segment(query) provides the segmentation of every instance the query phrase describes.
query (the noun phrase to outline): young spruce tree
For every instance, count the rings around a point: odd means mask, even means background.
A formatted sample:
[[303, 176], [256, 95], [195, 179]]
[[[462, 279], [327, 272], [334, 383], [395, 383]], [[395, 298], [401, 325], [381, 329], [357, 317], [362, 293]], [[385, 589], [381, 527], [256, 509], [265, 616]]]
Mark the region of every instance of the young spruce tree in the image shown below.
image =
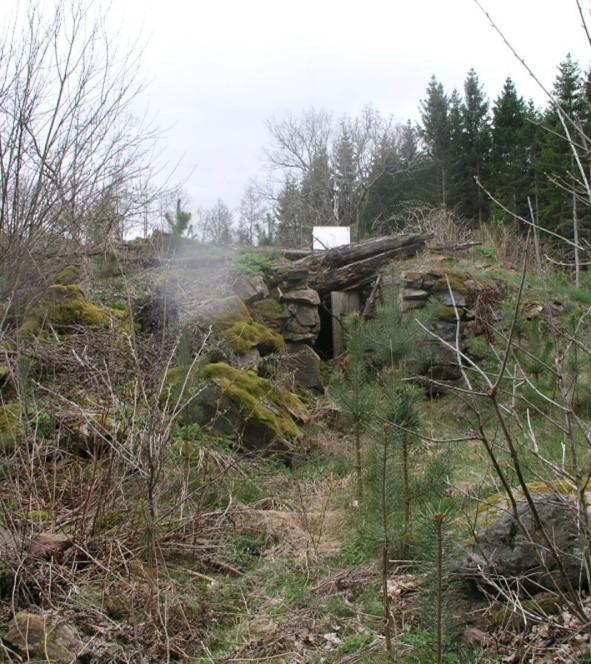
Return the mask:
[[368, 338], [366, 325], [359, 315], [354, 315], [349, 318], [347, 326], [348, 338], [348, 352], [347, 363], [341, 375], [334, 379], [331, 390], [334, 397], [337, 402], [351, 421], [354, 433], [355, 449], [355, 467], [357, 500], [361, 500], [363, 496], [363, 486], [362, 435], [369, 423], [375, 408], [375, 388], [370, 384], [367, 365]]

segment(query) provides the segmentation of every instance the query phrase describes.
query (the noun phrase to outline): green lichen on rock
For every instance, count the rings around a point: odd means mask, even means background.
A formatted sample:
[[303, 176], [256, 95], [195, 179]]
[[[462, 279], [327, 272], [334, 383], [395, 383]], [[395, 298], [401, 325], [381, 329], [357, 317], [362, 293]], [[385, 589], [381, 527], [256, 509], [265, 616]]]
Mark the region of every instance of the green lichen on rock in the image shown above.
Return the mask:
[[255, 372], [236, 369], [224, 363], [215, 363], [207, 366], [204, 371], [204, 377], [217, 387], [222, 398], [228, 399], [239, 411], [242, 418], [245, 422], [257, 422], [267, 429], [268, 433], [275, 437], [296, 440], [301, 437], [301, 433], [293, 418], [303, 420], [307, 419], [307, 410], [304, 404], [298, 396], [266, 379], [259, 377]]
[[254, 303], [250, 305], [250, 309], [255, 320], [264, 324], [274, 329], [280, 329], [282, 321], [285, 316], [285, 306], [273, 298], [267, 298]]
[[251, 321], [249, 322], [238, 322], [223, 330], [220, 335], [231, 350], [239, 354], [243, 354], [254, 348], [258, 349], [262, 354], [266, 354], [274, 352], [283, 352], [285, 349], [285, 343], [282, 337], [278, 334], [262, 324]]
[[436, 306], [435, 313], [435, 319], [446, 322], [451, 322], [455, 323], [458, 319], [462, 320], [463, 313], [462, 309], [451, 306], [444, 305]]
[[431, 287], [432, 292], [448, 292], [450, 288], [454, 292], [466, 296], [470, 296], [470, 290], [466, 287], [465, 282], [470, 279], [469, 275], [449, 270], [437, 270], [437, 278]]
[[233, 352], [240, 354], [246, 353], [254, 348], [258, 349], [262, 354], [274, 352], [280, 352], [284, 350], [284, 343], [281, 336], [264, 325], [253, 321], [248, 310], [239, 297], [235, 296], [225, 298], [213, 301], [201, 307], [196, 313], [193, 320], [198, 325], [202, 327], [211, 327]]
[[19, 337], [24, 338], [39, 335], [49, 327], [61, 328], [76, 325], [98, 327], [108, 327], [111, 321], [108, 310], [88, 302], [81, 288], [77, 285], [52, 285], [45, 290], [37, 300], [32, 302], [28, 309], [24, 320], [18, 331]]
[[[475, 510], [472, 516], [475, 532], [484, 529], [500, 518], [504, 514], [511, 510], [511, 503], [507, 495], [503, 493], [495, 493], [481, 500]], [[535, 498], [543, 496], [575, 496], [576, 492], [572, 484], [565, 480], [548, 481], [539, 480], [526, 483], [528, 493]], [[514, 487], [512, 491], [514, 498], [519, 501], [523, 500], [525, 496], [522, 487]], [[585, 491], [586, 500], [591, 500], [591, 491]]]
[[204, 326], [211, 326], [215, 332], [219, 332], [239, 322], [245, 323], [249, 322], [251, 318], [247, 308], [238, 296], [229, 296], [229, 297], [218, 299], [201, 306], [196, 313], [194, 318], [196, 322]]
[[71, 265], [66, 267], [55, 276], [54, 281], [54, 285], [72, 285], [78, 283], [80, 280], [80, 272], [77, 266]]

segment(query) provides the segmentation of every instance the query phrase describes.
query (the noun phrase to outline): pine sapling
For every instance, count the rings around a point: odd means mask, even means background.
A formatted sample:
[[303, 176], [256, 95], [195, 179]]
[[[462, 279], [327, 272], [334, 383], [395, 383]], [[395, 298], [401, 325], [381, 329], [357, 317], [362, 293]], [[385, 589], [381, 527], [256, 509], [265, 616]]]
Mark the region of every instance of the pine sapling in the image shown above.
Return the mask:
[[436, 658], [437, 664], [442, 664], [443, 660], [443, 528], [444, 514], [438, 511], [434, 516], [436, 532], [436, 635], [437, 639], [436, 652]]
[[367, 343], [367, 332], [364, 323], [357, 314], [350, 317], [347, 323], [348, 339], [348, 354], [347, 363], [342, 375], [333, 381], [331, 390], [334, 397], [352, 421], [355, 450], [355, 465], [356, 497], [360, 502], [363, 496], [363, 470], [362, 435], [372, 416], [375, 408], [374, 390], [369, 380], [366, 361]]

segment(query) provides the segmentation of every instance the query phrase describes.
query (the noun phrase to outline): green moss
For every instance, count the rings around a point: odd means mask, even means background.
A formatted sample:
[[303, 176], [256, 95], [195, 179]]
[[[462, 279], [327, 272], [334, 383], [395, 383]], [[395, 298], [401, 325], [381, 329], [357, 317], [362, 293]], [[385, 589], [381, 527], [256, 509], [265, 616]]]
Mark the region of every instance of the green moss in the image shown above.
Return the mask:
[[51, 520], [52, 517], [51, 513], [45, 510], [31, 510], [28, 515], [29, 520], [39, 523], [43, 523]]
[[259, 316], [266, 321], [273, 321], [283, 315], [284, 311], [284, 306], [276, 300], [271, 298], [267, 298], [254, 303], [250, 306], [255, 316]]
[[[510, 503], [506, 495], [501, 493], [496, 493], [480, 501], [473, 514], [472, 519], [477, 530], [482, 530], [498, 520], [501, 514], [511, 509]], [[528, 482], [526, 485], [530, 494], [535, 497], [545, 494], [575, 495], [575, 491], [571, 483], [557, 480], [552, 482], [534, 481]], [[514, 497], [518, 500], [522, 500], [525, 494], [521, 488], [517, 487], [513, 489]], [[586, 492], [587, 498], [591, 497], [591, 492]]]
[[450, 288], [455, 293], [466, 296], [470, 296], [470, 291], [465, 285], [465, 281], [471, 278], [467, 275], [449, 270], [442, 270], [440, 275], [430, 289], [434, 292], [448, 292]]
[[128, 304], [126, 300], [122, 299], [117, 299], [112, 302], [111, 302], [109, 306], [113, 309], [122, 312], [127, 312], [128, 310]]
[[373, 642], [374, 638], [372, 634], [354, 634], [345, 638], [339, 648], [339, 653], [344, 654], [348, 654], [356, 652], [368, 646]]
[[244, 322], [240, 321], [233, 324], [229, 327], [225, 328], [220, 334], [222, 338], [233, 351], [240, 354], [245, 353], [254, 348], [259, 349], [262, 353], [281, 352], [285, 350], [285, 344], [283, 338], [278, 334], [265, 326], [255, 322]]
[[204, 371], [204, 376], [218, 387], [224, 395], [237, 405], [246, 421], [251, 420], [256, 420], [263, 423], [277, 435], [296, 439], [300, 438], [301, 434], [292, 417], [303, 419], [307, 418], [307, 411], [305, 406], [298, 396], [264, 378], [259, 377], [255, 372], [236, 369], [224, 363], [215, 363], [207, 366]]
[[180, 414], [181, 423], [187, 424], [199, 420], [201, 412], [196, 399], [203, 384], [200, 364], [194, 364], [190, 368], [185, 366], [171, 368], [167, 372], [159, 399], [161, 408], [167, 408], [170, 412], [182, 406], [183, 410]]
[[24, 436], [24, 429], [21, 417], [22, 416], [20, 403], [15, 402], [0, 405], [0, 452], [10, 452], [14, 447], [15, 443]]
[[127, 518], [127, 514], [122, 511], [116, 511], [107, 513], [99, 517], [96, 522], [96, 526], [98, 530], [102, 531], [106, 531], [121, 525], [125, 522]]
[[251, 318], [247, 308], [237, 295], [219, 299], [211, 302], [201, 307], [196, 314], [195, 318], [197, 322], [203, 325], [211, 325], [216, 332], [220, 332], [237, 323], [246, 323], [251, 322]]
[[58, 273], [54, 279], [54, 285], [70, 285], [78, 283], [80, 280], [80, 273], [78, 267], [72, 265], [65, 267], [62, 271]]
[[458, 307], [456, 315], [456, 308], [452, 306], [442, 305], [436, 307], [435, 314], [435, 318], [441, 321], [450, 322], [456, 322], [458, 318], [462, 319], [462, 309]]
[[46, 289], [39, 299], [29, 307], [24, 321], [18, 331], [20, 337], [27, 337], [39, 334], [49, 325], [59, 328], [75, 325], [106, 327], [110, 324], [111, 318], [107, 310], [87, 301], [81, 288], [76, 285], [53, 285]]
[[248, 310], [242, 301], [236, 295], [208, 303], [199, 309], [195, 316], [195, 322], [201, 326], [211, 326], [216, 333], [222, 338], [231, 350], [239, 354], [245, 353], [254, 348], [258, 349], [264, 353], [284, 351], [284, 343], [281, 336], [262, 324], [253, 321]]

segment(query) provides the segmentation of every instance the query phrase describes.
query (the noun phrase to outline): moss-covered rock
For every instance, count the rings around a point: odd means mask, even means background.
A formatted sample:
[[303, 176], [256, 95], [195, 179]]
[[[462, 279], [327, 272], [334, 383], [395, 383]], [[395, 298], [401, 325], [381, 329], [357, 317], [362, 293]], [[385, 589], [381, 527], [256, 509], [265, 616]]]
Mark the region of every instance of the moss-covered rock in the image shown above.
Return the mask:
[[251, 317], [245, 304], [241, 301], [239, 297], [234, 295], [229, 297], [214, 300], [198, 308], [193, 317], [193, 321], [203, 326], [211, 326], [215, 332], [219, 332], [237, 323], [241, 322], [245, 323], [250, 321]]
[[[544, 526], [545, 536], [538, 528], [529, 503], [520, 491], [514, 490], [517, 519], [508, 500], [503, 494], [489, 497], [480, 508], [474, 519], [475, 539], [469, 545], [462, 565], [464, 578], [477, 584], [486, 584], [492, 579], [503, 579], [503, 583], [514, 585], [520, 591], [552, 590], [571, 586], [578, 588], [586, 586], [585, 563], [582, 553], [586, 545], [577, 519], [578, 507], [574, 491], [566, 483], [550, 487], [542, 482], [527, 485], [539, 520]], [[553, 544], [549, 548], [547, 538]]]
[[79, 283], [80, 279], [80, 273], [79, 268], [73, 265], [71, 265], [66, 267], [55, 276], [54, 281], [54, 285], [71, 285]]
[[254, 303], [250, 306], [250, 310], [255, 321], [261, 323], [275, 331], [279, 332], [285, 319], [289, 317], [285, 305], [272, 298], [268, 298]]
[[284, 342], [281, 336], [261, 323], [254, 322], [248, 310], [238, 296], [232, 296], [211, 302], [199, 308], [193, 317], [192, 322], [203, 328], [211, 327], [216, 334], [223, 340], [230, 350], [238, 354], [244, 354], [255, 348], [263, 355], [284, 350]]
[[[478, 505], [472, 514], [471, 518], [476, 533], [484, 529], [496, 521], [504, 514], [511, 510], [511, 502], [505, 493], [495, 493], [479, 501]], [[559, 496], [575, 496], [576, 493], [571, 483], [564, 481], [545, 482], [540, 480], [538, 481], [531, 481], [526, 484], [528, 491], [534, 498], [543, 497], [552, 494]], [[520, 501], [524, 499], [524, 493], [522, 487], [513, 487], [512, 492], [516, 500]], [[586, 492], [587, 500], [591, 500], [591, 492]]]
[[470, 275], [465, 274], [451, 270], [447, 270], [439, 269], [432, 272], [435, 277], [433, 284], [430, 286], [430, 290], [435, 293], [449, 291], [450, 287], [453, 292], [466, 296], [470, 295], [470, 291], [465, 284], [466, 281], [471, 279]]
[[298, 396], [266, 379], [260, 377], [253, 372], [236, 369], [224, 363], [215, 363], [207, 366], [204, 371], [204, 378], [208, 381], [210, 389], [203, 390], [201, 401], [204, 413], [214, 430], [224, 435], [231, 435], [246, 448], [253, 449], [268, 448], [285, 451], [301, 438], [302, 434], [296, 422], [307, 420], [307, 408]]
[[275, 352], [283, 352], [285, 349], [285, 343], [282, 337], [277, 333], [259, 323], [251, 321], [247, 322], [238, 322], [223, 330], [220, 335], [232, 351], [239, 354], [243, 354], [255, 348], [263, 355]]
[[75, 325], [101, 327], [108, 327], [111, 321], [111, 317], [108, 310], [88, 302], [81, 288], [77, 285], [54, 285], [47, 288], [38, 299], [29, 305], [23, 322], [18, 331], [19, 337], [24, 338], [39, 335], [50, 326], [58, 329]]

